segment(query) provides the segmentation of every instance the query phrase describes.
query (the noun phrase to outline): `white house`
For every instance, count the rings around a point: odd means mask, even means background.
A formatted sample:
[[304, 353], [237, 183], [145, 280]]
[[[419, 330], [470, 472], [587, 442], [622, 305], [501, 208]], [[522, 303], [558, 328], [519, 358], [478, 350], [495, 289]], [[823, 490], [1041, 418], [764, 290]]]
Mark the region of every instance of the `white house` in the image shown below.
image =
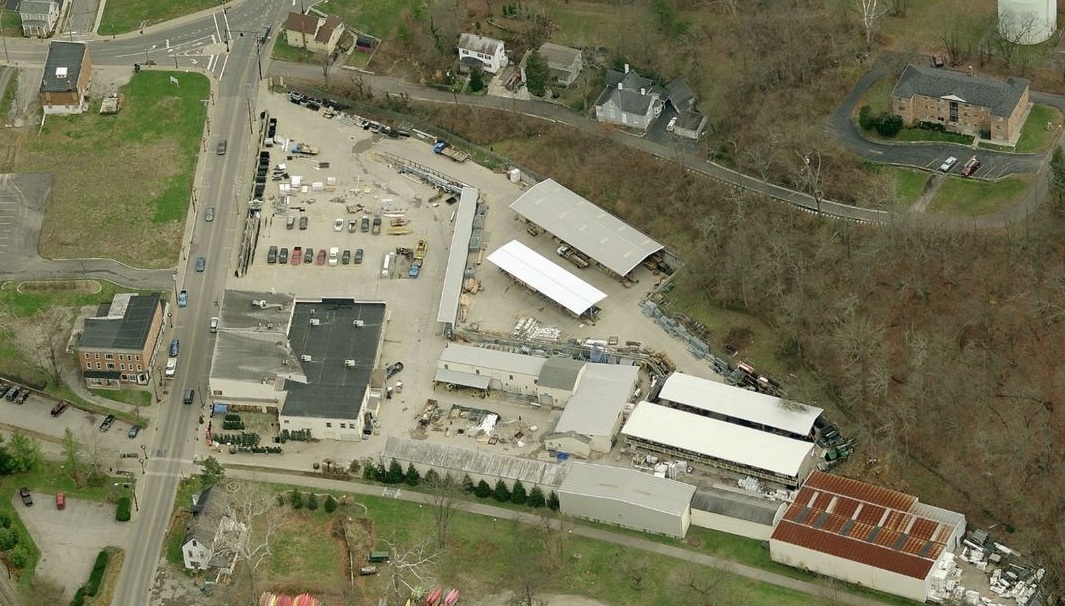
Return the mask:
[[626, 65], [624, 73], [609, 69], [606, 76], [606, 86], [595, 104], [596, 118], [599, 122], [613, 124], [642, 131], [646, 130], [661, 113], [664, 105], [664, 92], [661, 88], [655, 87], [650, 79], [642, 77]]
[[[194, 495], [191, 510], [197, 518], [186, 536], [182, 546], [183, 564], [187, 570], [198, 570], [217, 569], [226, 574], [232, 574], [235, 563], [235, 555], [224, 546], [235, 544], [246, 531], [245, 525], [225, 515], [214, 525], [207, 512], [210, 501], [211, 488]], [[225, 536], [235, 534], [236, 538]]]
[[333, 15], [323, 17], [295, 12], [290, 12], [284, 24], [286, 42], [290, 46], [306, 49], [315, 52], [330, 54], [335, 50], [345, 30], [345, 26], [340, 17]]
[[55, 29], [60, 15], [60, 4], [54, 0], [22, 0], [18, 5], [18, 12], [21, 19], [23, 36], [43, 38], [50, 36]]
[[462, 33], [459, 38], [458, 49], [459, 62], [465, 65], [479, 65], [486, 72], [495, 74], [508, 65], [508, 59], [505, 53], [505, 46], [503, 41], [468, 33]]
[[770, 539], [770, 556], [773, 561], [821, 574], [923, 603], [933, 589], [933, 574], [959, 547], [965, 532], [966, 521], [964, 515], [921, 503], [913, 496], [843, 477], [815, 471], [799, 491], [794, 501], [780, 518]]

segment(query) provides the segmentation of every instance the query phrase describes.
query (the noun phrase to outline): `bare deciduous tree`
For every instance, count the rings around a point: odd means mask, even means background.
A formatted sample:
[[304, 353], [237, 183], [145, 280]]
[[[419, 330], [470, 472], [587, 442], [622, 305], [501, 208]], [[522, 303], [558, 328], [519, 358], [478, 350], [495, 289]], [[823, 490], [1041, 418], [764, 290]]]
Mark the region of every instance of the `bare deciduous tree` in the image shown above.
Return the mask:
[[866, 50], [871, 50], [872, 40], [875, 26], [877, 21], [883, 16], [889, 12], [890, 8], [887, 3], [880, 0], [856, 0], [857, 6], [859, 10], [862, 24], [865, 32]]
[[247, 582], [247, 599], [254, 601], [257, 597], [255, 573], [272, 554], [272, 542], [282, 511], [277, 505], [275, 496], [259, 485], [248, 482], [229, 481], [222, 485], [216, 486], [212, 492], [208, 513], [199, 523], [206, 524], [208, 533], [214, 532], [214, 542], [210, 549], [211, 557], [219, 556], [233, 562], [235, 566], [243, 565]]
[[389, 547], [390, 558], [388, 569], [390, 590], [397, 599], [402, 595], [408, 595], [417, 587], [426, 587], [434, 584], [438, 552], [433, 547], [431, 540], [424, 540], [408, 545], [400, 544], [396, 539], [382, 541]]
[[461, 487], [449, 472], [442, 477], [437, 474], [427, 475], [426, 484], [430, 494], [437, 537], [437, 548], [442, 550], [446, 546], [449, 528], [455, 512], [456, 503], [461, 493]]

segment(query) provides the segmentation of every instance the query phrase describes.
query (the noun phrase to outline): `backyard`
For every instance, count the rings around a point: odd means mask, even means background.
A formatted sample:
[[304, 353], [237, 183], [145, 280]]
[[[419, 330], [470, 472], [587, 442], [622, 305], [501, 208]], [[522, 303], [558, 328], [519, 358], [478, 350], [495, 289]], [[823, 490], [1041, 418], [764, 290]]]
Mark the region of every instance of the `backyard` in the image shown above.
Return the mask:
[[206, 112], [209, 80], [200, 74], [159, 71], [141, 71], [120, 91], [125, 105], [118, 115], [99, 115], [96, 103], [90, 112], [75, 116], [50, 116], [37, 135], [26, 135], [16, 161], [16, 172], [29, 172], [40, 166], [56, 167], [55, 186], [43, 219], [40, 240], [40, 255], [49, 258], [111, 258], [136, 267], [170, 267], [178, 256]]

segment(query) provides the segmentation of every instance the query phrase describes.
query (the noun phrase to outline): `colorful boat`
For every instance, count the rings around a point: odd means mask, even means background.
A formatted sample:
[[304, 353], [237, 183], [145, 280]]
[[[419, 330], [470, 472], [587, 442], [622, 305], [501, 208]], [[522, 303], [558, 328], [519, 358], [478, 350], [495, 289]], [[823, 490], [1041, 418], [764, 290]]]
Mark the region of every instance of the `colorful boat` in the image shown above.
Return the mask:
[[442, 592], [441, 588], [437, 587], [432, 590], [428, 595], [425, 602], [425, 606], [439, 606], [440, 601], [442, 596]]
[[456, 589], [451, 589], [446, 595], [443, 601], [443, 606], [453, 606], [457, 603], [459, 596], [459, 591], [456, 587]]

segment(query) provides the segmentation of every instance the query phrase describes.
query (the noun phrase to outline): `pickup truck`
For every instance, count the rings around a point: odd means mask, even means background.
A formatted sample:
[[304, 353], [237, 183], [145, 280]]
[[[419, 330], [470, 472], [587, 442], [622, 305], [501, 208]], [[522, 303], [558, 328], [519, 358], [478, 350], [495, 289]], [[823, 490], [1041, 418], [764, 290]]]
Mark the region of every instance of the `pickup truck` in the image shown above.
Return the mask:
[[583, 269], [590, 265], [589, 261], [569, 246], [567, 245], [562, 245], [555, 251], [559, 256], [565, 258], [578, 267]]

